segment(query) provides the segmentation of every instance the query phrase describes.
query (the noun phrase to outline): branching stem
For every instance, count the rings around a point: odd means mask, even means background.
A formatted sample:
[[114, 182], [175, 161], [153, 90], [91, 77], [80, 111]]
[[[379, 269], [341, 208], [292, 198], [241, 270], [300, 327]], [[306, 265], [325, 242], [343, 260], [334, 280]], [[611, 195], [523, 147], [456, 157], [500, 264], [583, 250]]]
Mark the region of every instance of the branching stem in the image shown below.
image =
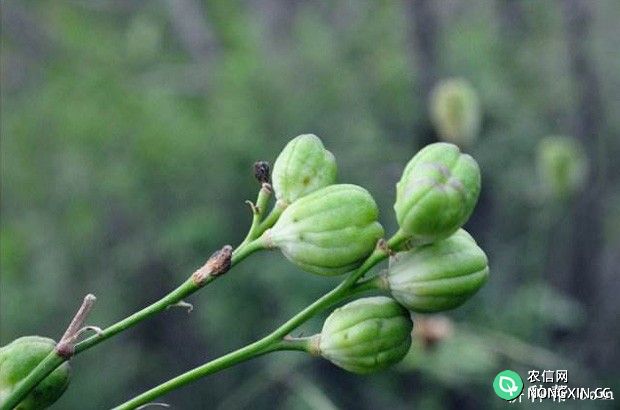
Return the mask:
[[291, 318], [265, 337], [248, 345], [195, 368], [149, 390], [118, 406], [113, 410], [131, 410], [150, 402], [163, 395], [208, 375], [271, 352], [285, 350], [297, 350], [304, 351], [314, 354], [312, 343], [312, 338], [292, 339], [287, 336], [289, 334], [316, 314], [351, 296], [360, 292], [377, 288], [377, 282], [373, 279], [356, 284], [371, 268], [389, 256], [391, 243], [401, 240], [396, 236], [389, 242], [381, 241], [373, 252], [358, 269], [350, 273], [344, 281]]
[[[79, 330], [82, 326], [84, 320], [94, 301], [87, 296], [82, 306], [55, 350], [43, 359], [30, 373], [27, 377], [22, 380], [0, 406], [0, 410], [10, 410], [17, 406], [38, 384], [54, 370], [71, 357], [91, 348], [117, 334], [176, 304], [217, 278], [223, 273], [220, 269], [222, 264], [221, 258], [213, 262], [228, 246], [225, 246], [211, 258], [187, 280], [177, 288], [159, 300], [137, 312], [106, 328], [94, 335], [74, 345], [66, 345], [66, 336], [74, 327]], [[238, 247], [229, 258], [227, 270], [240, 262], [254, 252], [261, 249], [260, 243], [255, 241]], [[197, 272], [201, 272], [202, 281], [196, 282], [195, 277]], [[72, 350], [70, 355], [65, 351], [68, 346]]]
[[270, 212], [259, 225], [256, 231], [256, 237], [260, 236], [264, 232], [275, 224], [286, 207], [286, 205], [280, 201], [276, 201], [275, 205]]
[[265, 181], [262, 185], [257, 197], [256, 203], [252, 203], [248, 201], [253, 215], [251, 226], [246, 237], [239, 247], [240, 248], [246, 245], [261, 235], [264, 231], [260, 231], [260, 226], [264, 216], [273, 190], [270, 184]]

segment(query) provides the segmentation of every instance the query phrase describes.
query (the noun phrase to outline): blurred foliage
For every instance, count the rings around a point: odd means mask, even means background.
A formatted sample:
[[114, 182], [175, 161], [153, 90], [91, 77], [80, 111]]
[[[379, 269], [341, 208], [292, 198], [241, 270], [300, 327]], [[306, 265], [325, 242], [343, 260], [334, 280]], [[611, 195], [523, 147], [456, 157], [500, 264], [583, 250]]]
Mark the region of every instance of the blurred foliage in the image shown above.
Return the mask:
[[[91, 291], [99, 297], [90, 322], [104, 327], [173, 289], [223, 243], [239, 243], [251, 221], [244, 199], [253, 199], [258, 188], [250, 169], [255, 160], [272, 160], [290, 138], [309, 131], [320, 136], [337, 158], [340, 181], [362, 184], [377, 198], [386, 232], [394, 232], [394, 185], [405, 163], [428, 138], [428, 97], [421, 94], [411, 19], [401, 1], [316, 2], [195, 0], [177, 3], [197, 6], [202, 15], [181, 19], [172, 2], [126, 1], [3, 1], [1, 135], [0, 345], [27, 333], [59, 338], [83, 295]], [[291, 364], [295, 353], [262, 358], [173, 393], [164, 399], [179, 408], [204, 408], [206, 403], [222, 403], [222, 408], [483, 408], [499, 404], [489, 388], [493, 377], [504, 367], [526, 372], [534, 358], [552, 350], [561, 364], [576, 363], [577, 372], [593, 376], [583, 384], [619, 386], [618, 270], [620, 242], [620, 162], [611, 160], [620, 156], [620, 61], [617, 57], [619, 2], [608, 0], [593, 2], [593, 23], [588, 42], [591, 58], [598, 71], [605, 119], [592, 160], [601, 165], [598, 194], [603, 205], [604, 247], [583, 277], [596, 276], [601, 292], [596, 300], [578, 300], [561, 286], [570, 267], [572, 201], [541, 201], [536, 169], [537, 145], [546, 134], [571, 135], [577, 86], [568, 70], [564, 21], [558, 2], [520, 2], [523, 14], [507, 21], [501, 17], [505, 1], [473, 0], [462, 2], [434, 2], [440, 29], [433, 41], [437, 56], [437, 78], [460, 76], [468, 80], [479, 94], [482, 123], [479, 135], [468, 151], [481, 163], [484, 193], [468, 227], [490, 258], [491, 281], [471, 302], [448, 315], [458, 323], [453, 337], [427, 354], [418, 344], [400, 369], [369, 377], [350, 375], [322, 361], [305, 358]], [[73, 383], [55, 409], [105, 408], [189, 368], [260, 337], [334, 285], [337, 281], [301, 273], [276, 253], [258, 255], [189, 300], [197, 308], [188, 316], [183, 309], [171, 310], [75, 359]], [[183, 25], [198, 21], [204, 45], [190, 39]], [[520, 356], [495, 349], [506, 341], [516, 341]], [[305, 335], [319, 329], [321, 317], [305, 326]], [[593, 363], [585, 351], [600, 351], [600, 358]]]

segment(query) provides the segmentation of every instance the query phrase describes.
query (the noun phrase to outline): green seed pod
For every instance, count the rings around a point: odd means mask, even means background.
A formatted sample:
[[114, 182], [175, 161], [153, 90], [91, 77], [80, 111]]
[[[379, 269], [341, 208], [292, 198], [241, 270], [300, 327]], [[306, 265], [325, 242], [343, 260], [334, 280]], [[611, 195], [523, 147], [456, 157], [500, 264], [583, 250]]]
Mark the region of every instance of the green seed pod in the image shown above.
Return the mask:
[[[36, 336], [26, 336], [15, 340], [9, 344], [0, 348], [0, 405], [14, 389], [48, 354], [54, 350], [56, 344], [52, 339]], [[55, 402], [64, 392], [68, 386], [70, 379], [70, 365], [65, 362], [44, 379], [15, 409], [22, 410], [45, 409]]]
[[582, 189], [586, 180], [587, 170], [587, 161], [583, 149], [577, 140], [569, 137], [561, 136], [550, 136], [542, 139], [539, 144], [538, 149], [538, 172], [543, 188], [547, 194], [556, 198], [563, 198], [574, 194]]
[[400, 361], [408, 353], [411, 343], [411, 333], [413, 326], [409, 313], [395, 301], [388, 297], [380, 296], [359, 299], [349, 303], [333, 311], [325, 321], [316, 347], [317, 353], [343, 369], [356, 373], [364, 374], [382, 370]]
[[356, 185], [338, 184], [320, 189], [296, 201], [286, 208], [275, 225], [264, 233], [262, 239], [266, 247], [278, 247], [288, 259], [305, 271], [323, 275], [335, 275], [354, 270], [373, 251], [377, 242], [383, 235], [383, 229], [378, 220], [378, 208], [371, 195], [364, 189]]
[[333, 154], [324, 148], [323, 144], [319, 138], [312, 134], [305, 134], [295, 138], [287, 144], [275, 161], [272, 174], [272, 183], [275, 193], [276, 199], [287, 205], [308, 194], [334, 183], [336, 179], [336, 163]]
[[404, 306], [415, 312], [435, 312], [452, 309], [462, 304], [474, 294], [486, 283], [489, 273], [488, 263], [486, 255], [471, 236], [465, 230], [461, 229], [447, 239], [397, 254], [391, 259], [387, 277], [387, 283], [394, 298]]
[[431, 118], [439, 136], [443, 140], [447, 142], [451, 142], [461, 146], [466, 146], [474, 142], [479, 132], [481, 119], [480, 107], [480, 103], [476, 92], [469, 82], [463, 79], [456, 78], [441, 81], [434, 89], [431, 95], [430, 108]]
[[457, 146], [449, 143], [435, 143], [427, 146], [418, 152], [408, 163], [396, 188], [396, 201], [394, 207], [399, 225], [403, 234], [410, 239], [411, 245], [417, 245], [431, 243], [448, 237], [465, 223], [474, 209], [481, 187], [481, 178], [478, 164], [471, 156], [461, 153]]

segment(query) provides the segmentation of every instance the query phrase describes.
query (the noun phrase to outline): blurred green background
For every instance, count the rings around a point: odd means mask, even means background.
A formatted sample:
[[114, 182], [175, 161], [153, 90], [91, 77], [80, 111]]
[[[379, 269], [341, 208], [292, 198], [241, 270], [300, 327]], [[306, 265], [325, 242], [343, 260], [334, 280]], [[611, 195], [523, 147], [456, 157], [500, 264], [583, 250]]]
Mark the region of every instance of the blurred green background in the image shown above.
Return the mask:
[[[324, 361], [289, 352], [257, 359], [167, 395], [162, 400], [180, 409], [379, 409], [502, 408], [507, 405], [495, 396], [490, 385], [496, 373], [508, 367], [526, 376], [529, 369], [568, 369], [570, 386], [612, 387], [620, 396], [620, 160], [620, 24], [620, 2], [613, 0], [515, 1], [508, 0], [418, 1], [164, 0], [2, 1], [1, 130], [0, 345], [29, 333], [59, 338], [86, 292], [99, 297], [89, 323], [104, 327], [153, 301], [176, 286], [223, 244], [241, 242], [251, 220], [245, 199], [254, 199], [258, 188], [250, 170], [255, 160], [272, 161], [287, 141], [300, 133], [316, 133], [337, 158], [340, 181], [363, 185], [377, 198], [386, 232], [395, 232], [394, 186], [407, 160], [422, 146], [439, 138], [430, 120], [428, 101], [434, 84], [447, 77], [466, 78], [479, 95], [482, 120], [477, 139], [463, 148], [477, 159], [483, 172], [483, 193], [467, 228], [489, 254], [491, 280], [468, 304], [429, 323], [442, 330], [438, 341], [418, 334], [410, 356], [398, 368], [365, 378], [347, 373]], [[260, 337], [338, 283], [301, 272], [275, 252], [258, 254], [188, 300], [196, 306], [189, 316], [183, 309], [171, 310], [75, 358], [73, 383], [54, 409], [105, 409], [188, 369]], [[549, 195], [537, 169], [541, 138], [557, 134], [572, 136], [581, 144], [589, 169], [585, 182], [567, 195]], [[602, 402], [568, 402], [566, 408], [604, 407]], [[303, 326], [304, 335], [318, 331], [322, 317]]]

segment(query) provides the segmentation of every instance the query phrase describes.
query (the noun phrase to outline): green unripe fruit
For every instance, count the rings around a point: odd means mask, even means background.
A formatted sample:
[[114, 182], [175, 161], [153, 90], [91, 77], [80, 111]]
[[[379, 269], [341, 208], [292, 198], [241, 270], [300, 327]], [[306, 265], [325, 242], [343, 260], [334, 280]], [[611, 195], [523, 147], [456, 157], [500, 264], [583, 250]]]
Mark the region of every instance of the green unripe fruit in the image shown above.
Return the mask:
[[479, 99], [475, 90], [467, 80], [457, 78], [445, 80], [439, 83], [434, 89], [431, 95], [430, 108], [431, 117], [440, 139], [463, 146], [470, 144], [475, 140], [479, 131], [481, 119]]
[[431, 243], [448, 237], [464, 224], [472, 213], [480, 193], [481, 183], [480, 171], [477, 163], [471, 156], [461, 153], [457, 146], [449, 143], [435, 143], [427, 146], [418, 152], [408, 163], [396, 188], [396, 201], [394, 207], [400, 229], [405, 236], [409, 238], [412, 245], [417, 245]]
[[[55, 348], [56, 344], [52, 339], [36, 336], [26, 336], [15, 340], [9, 344], [0, 348], [0, 404], [31, 371]], [[70, 366], [66, 362], [51, 373], [15, 408], [19, 410], [45, 409], [55, 402], [64, 392], [68, 386], [70, 379]]]
[[295, 138], [286, 145], [274, 163], [272, 174], [272, 183], [275, 193], [276, 199], [287, 205], [308, 194], [334, 183], [336, 179], [336, 163], [333, 154], [324, 148], [323, 144], [319, 138], [312, 134], [305, 134]]
[[286, 208], [274, 226], [263, 234], [262, 239], [266, 247], [278, 247], [288, 259], [305, 271], [323, 275], [335, 275], [354, 270], [373, 251], [377, 242], [383, 235], [383, 229], [378, 220], [378, 208], [372, 196], [364, 189], [358, 186], [349, 184], [339, 184], [325, 187], [299, 199]]
[[550, 136], [542, 139], [539, 144], [538, 149], [538, 170], [539, 176], [546, 193], [557, 198], [561, 198], [569, 196], [577, 192], [583, 187], [586, 180], [587, 170], [587, 161], [583, 149], [577, 140], [569, 137], [559, 136]]
[[383, 296], [358, 299], [333, 311], [324, 323], [318, 342], [317, 350], [319, 354], [338, 366], [351, 372], [363, 374], [382, 370], [400, 361], [408, 353], [411, 343], [411, 333], [413, 326], [409, 313], [393, 299]]
[[487, 281], [489, 274], [488, 261], [486, 255], [471, 236], [465, 230], [461, 229], [447, 239], [397, 254], [391, 259], [387, 277], [387, 283], [393, 297], [404, 306], [415, 312], [436, 312], [452, 309], [462, 304], [480, 289]]

